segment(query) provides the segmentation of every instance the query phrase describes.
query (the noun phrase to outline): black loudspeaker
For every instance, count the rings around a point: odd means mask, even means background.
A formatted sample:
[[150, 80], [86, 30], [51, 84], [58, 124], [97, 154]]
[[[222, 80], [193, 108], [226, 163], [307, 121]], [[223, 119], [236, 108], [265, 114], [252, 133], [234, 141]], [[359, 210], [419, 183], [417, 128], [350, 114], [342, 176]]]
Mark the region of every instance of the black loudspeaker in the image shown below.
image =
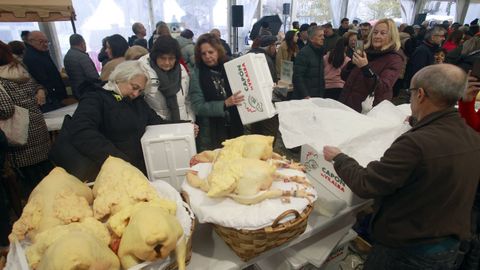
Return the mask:
[[425, 13], [418, 13], [416, 17], [414, 23], [416, 25], [421, 25], [426, 19], [427, 14]]
[[243, 5], [232, 5], [232, 17], [231, 15], [232, 21], [232, 27], [243, 27], [244, 23], [243, 22]]
[[290, 15], [290, 3], [284, 3], [283, 6], [283, 15]]

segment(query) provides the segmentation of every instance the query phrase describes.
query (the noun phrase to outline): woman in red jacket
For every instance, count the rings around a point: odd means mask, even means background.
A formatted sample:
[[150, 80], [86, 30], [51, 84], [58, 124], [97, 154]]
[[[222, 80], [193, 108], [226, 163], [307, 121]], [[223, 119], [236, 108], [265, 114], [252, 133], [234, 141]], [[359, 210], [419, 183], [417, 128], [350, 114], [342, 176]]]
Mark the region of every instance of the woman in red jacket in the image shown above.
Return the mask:
[[459, 111], [462, 117], [466, 120], [467, 124], [476, 130], [480, 132], [480, 110], [475, 111], [475, 105], [476, 97], [480, 90], [480, 79], [469, 75], [469, 82], [467, 90], [463, 98], [459, 102]]
[[352, 59], [342, 70], [341, 76], [345, 83], [339, 101], [359, 112], [362, 112], [362, 102], [370, 95], [374, 96], [373, 107], [384, 100], [391, 100], [393, 93], [393, 86], [399, 77], [403, 64], [404, 59], [398, 52], [400, 45], [399, 34], [394, 21], [390, 19], [381, 19], [376, 24], [374, 28], [369, 34], [367, 43], [365, 47], [365, 52], [358, 51], [354, 53]]

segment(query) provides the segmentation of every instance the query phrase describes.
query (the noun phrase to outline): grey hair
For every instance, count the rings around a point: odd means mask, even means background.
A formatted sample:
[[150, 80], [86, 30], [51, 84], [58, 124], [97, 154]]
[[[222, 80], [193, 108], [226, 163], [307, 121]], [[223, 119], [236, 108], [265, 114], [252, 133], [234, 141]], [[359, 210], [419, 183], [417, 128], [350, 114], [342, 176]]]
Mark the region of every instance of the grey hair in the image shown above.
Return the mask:
[[136, 76], [141, 75], [145, 77], [147, 82], [145, 88], [146, 89], [149, 87], [150, 77], [147, 71], [139, 61], [133, 60], [131, 61], [125, 61], [116, 66], [108, 78], [109, 82], [116, 82], [114, 83], [123, 82], [127, 82]]
[[132, 32], [133, 30], [134, 34], [137, 34], [140, 29], [140, 28], [142, 25], [143, 24], [139, 22], [135, 22], [132, 26]]
[[437, 35], [443, 35], [447, 32], [443, 27], [439, 26], [435, 26], [433, 27], [427, 31], [425, 35], [424, 40], [430, 41], [432, 40], [432, 36]]
[[463, 70], [456, 66], [449, 64], [439, 64], [437, 65], [431, 65], [424, 68], [417, 72], [412, 79], [412, 86], [416, 88], [421, 88], [425, 89], [430, 97], [443, 105], [454, 106], [459, 99], [464, 93], [467, 87], [467, 75]]
[[463, 55], [467, 55], [475, 51], [480, 49], [480, 37], [478, 36], [474, 36], [463, 43], [461, 54]]
[[311, 39], [316, 33], [317, 32], [321, 30], [325, 30], [324, 29], [322, 26], [312, 26], [314, 27], [309, 27], [308, 30], [308, 39]]

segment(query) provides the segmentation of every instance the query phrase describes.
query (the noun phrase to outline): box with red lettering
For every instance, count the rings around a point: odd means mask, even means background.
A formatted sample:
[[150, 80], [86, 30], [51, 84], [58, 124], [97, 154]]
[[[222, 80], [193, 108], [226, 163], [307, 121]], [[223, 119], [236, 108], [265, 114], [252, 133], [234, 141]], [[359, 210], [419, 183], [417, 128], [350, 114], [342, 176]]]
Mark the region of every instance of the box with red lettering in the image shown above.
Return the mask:
[[240, 115], [241, 121], [245, 125], [274, 117], [276, 112], [272, 102], [272, 95], [274, 83], [264, 54], [259, 54], [249, 53], [240, 57], [234, 59], [224, 64], [226, 72], [232, 92], [241, 91], [245, 98], [243, 104], [237, 107]]
[[344, 200], [350, 206], [366, 201], [354, 194], [346, 184], [337, 174], [332, 163], [326, 161], [324, 158], [321, 150], [317, 150], [312, 146], [307, 144], [302, 146], [301, 151], [301, 163], [305, 165], [307, 171], [307, 175], [314, 180], [313, 183], [316, 189], [323, 188], [327, 189], [340, 199]]

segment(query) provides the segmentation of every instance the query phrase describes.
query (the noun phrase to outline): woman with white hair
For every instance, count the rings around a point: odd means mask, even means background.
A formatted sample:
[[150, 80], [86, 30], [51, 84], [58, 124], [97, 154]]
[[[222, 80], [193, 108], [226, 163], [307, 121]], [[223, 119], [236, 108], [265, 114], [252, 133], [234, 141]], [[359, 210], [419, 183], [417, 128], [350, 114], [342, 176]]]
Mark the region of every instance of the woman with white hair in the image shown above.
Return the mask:
[[147, 125], [167, 123], [152, 110], [144, 100], [142, 93], [149, 81], [149, 75], [138, 61], [125, 61], [117, 66], [110, 76], [108, 81], [102, 88], [93, 84], [87, 85], [87, 89], [81, 99], [77, 109], [71, 119], [66, 118], [61, 131], [50, 153], [51, 160], [58, 166], [62, 167], [82, 180], [94, 180], [101, 166], [109, 155], [119, 157], [137, 167], [145, 173], [146, 170], [140, 140], [145, 131]]

